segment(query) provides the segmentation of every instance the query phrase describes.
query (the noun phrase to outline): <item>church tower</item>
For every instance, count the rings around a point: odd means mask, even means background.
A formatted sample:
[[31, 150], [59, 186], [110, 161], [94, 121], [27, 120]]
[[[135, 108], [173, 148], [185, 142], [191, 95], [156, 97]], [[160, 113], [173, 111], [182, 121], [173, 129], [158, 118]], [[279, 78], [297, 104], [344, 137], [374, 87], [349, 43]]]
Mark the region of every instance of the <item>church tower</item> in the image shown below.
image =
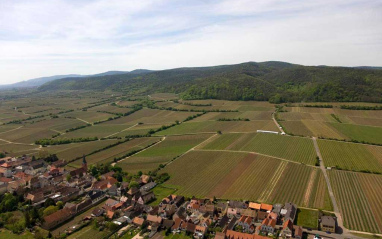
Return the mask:
[[87, 172], [88, 169], [86, 159], [85, 160], [85, 155], [83, 155], [82, 168], [86, 170]]

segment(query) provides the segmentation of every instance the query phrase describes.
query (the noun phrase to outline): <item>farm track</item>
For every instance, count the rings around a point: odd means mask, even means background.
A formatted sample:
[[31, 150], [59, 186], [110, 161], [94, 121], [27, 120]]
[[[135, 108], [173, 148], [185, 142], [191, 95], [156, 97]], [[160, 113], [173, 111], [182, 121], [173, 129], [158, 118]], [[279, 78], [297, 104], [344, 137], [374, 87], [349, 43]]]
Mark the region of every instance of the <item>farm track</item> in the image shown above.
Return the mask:
[[132, 128], [133, 128], [138, 125], [138, 123], [134, 125], [120, 131], [104, 137], [107, 138], [108, 138], [120, 133], [128, 130]]
[[[162, 137], [162, 139], [161, 140], [146, 148], [137, 152], [137, 153], [131, 155], [117, 162], [119, 163], [137, 154], [147, 150], [148, 149], [155, 146], [156, 145], [157, 145], [162, 142], [166, 139], [166, 137]], [[116, 163], [113, 163], [110, 165], [115, 166]]]
[[317, 168], [317, 166], [304, 164], [296, 161], [289, 160], [282, 158], [274, 156], [273, 156], [266, 154], [259, 153], [254, 151], [248, 151], [230, 150], [226, 150], [218, 149], [220, 150], [208, 149], [195, 149], [195, 151], [215, 151], [228, 152], [245, 153], [250, 153], [265, 156], [272, 158], [278, 159], [283, 161], [292, 163], [297, 164], [298, 164], [310, 167]]
[[21, 127], [17, 127], [17, 128], [6, 131], [0, 133], [1, 134], [2, 134], [14, 131], [19, 129], [25, 126], [19, 126]]
[[314, 144], [314, 147], [319, 158], [320, 164], [320, 168], [322, 171], [325, 178], [326, 183], [328, 188], [329, 194], [330, 197], [332, 202], [333, 208], [333, 210], [337, 218], [337, 221], [338, 227], [342, 228], [343, 232], [341, 232], [345, 235], [349, 235], [348, 233], [348, 229], [345, 228], [343, 222], [342, 216], [340, 213], [337, 202], [334, 196], [333, 190], [328, 176], [323, 162], [323, 159], [318, 146], [317, 140], [314, 136], [312, 139]]
[[[202, 142], [194, 147], [190, 149], [184, 153], [182, 154], [178, 157], [177, 158], [177, 159], [186, 154], [191, 151], [199, 151], [194, 149], [198, 148], [201, 145], [205, 143], [217, 135], [215, 134], [213, 135]], [[169, 165], [176, 160], [176, 159], [174, 160], [173, 160], [166, 164], [166, 166]]]

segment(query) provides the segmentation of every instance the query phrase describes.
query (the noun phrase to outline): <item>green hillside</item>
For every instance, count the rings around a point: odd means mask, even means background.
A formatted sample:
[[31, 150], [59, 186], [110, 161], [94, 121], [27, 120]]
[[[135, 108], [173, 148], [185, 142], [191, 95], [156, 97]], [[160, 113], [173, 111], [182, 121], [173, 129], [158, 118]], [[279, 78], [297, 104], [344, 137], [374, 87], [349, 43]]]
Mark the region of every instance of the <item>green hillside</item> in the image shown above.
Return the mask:
[[382, 102], [382, 70], [371, 68], [360, 68], [313, 66], [304, 66], [280, 62], [265, 62], [261, 63], [249, 62], [240, 64], [209, 67], [182, 68], [159, 71], [137, 71], [124, 74], [61, 79], [49, 82], [40, 87], [40, 91], [55, 90], [111, 90], [129, 93], [149, 94], [156, 92], [164, 92], [179, 93], [183, 99], [215, 99], [238, 100], [261, 100], [270, 101], [275, 103], [286, 102], [315, 101], [349, 101]]

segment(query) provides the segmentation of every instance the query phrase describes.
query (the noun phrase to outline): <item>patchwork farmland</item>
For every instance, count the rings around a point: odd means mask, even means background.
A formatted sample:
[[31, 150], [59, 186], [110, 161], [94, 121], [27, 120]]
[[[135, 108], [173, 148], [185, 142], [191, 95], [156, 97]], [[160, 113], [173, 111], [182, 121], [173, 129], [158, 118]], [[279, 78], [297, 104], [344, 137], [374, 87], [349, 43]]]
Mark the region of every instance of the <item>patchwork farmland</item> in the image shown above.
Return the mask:
[[[179, 193], [189, 196], [206, 197], [211, 197], [241, 199], [246, 198], [250, 200], [272, 203], [292, 201], [301, 206], [320, 208], [331, 210], [331, 206], [325, 184], [319, 169], [294, 163], [290, 163], [276, 159], [250, 153], [225, 152], [217, 151], [201, 151], [195, 150], [183, 156], [167, 166], [164, 171], [170, 173], [171, 179], [165, 184], [179, 186]], [[301, 183], [294, 185], [294, 190], [289, 190], [291, 186], [290, 184], [297, 181]], [[283, 194], [277, 193], [283, 190]], [[183, 167], [187, 164], [187, 168]]]
[[[82, 167], [82, 156], [86, 155], [90, 173], [100, 180], [99, 176], [109, 170], [117, 170], [119, 182], [134, 183], [141, 173], [151, 175], [155, 180], [164, 175], [166, 182], [161, 181], [153, 191], [163, 197], [170, 193], [191, 197], [210, 198], [216, 197], [225, 200], [246, 200], [273, 204], [291, 202], [318, 214], [318, 209], [326, 210], [330, 213], [340, 213], [348, 229], [377, 233], [382, 231], [382, 203], [380, 193], [382, 189], [382, 146], [370, 145], [382, 143], [381, 110], [347, 110], [339, 108], [341, 104], [333, 104], [333, 108], [302, 107], [289, 104], [275, 105], [268, 102], [213, 100], [182, 100], [174, 93], [145, 94], [125, 96], [119, 93], [95, 94], [88, 92], [70, 92], [59, 96], [33, 97], [32, 101], [22, 97], [3, 101], [0, 107], [0, 152], [9, 157], [33, 156], [37, 159], [46, 159], [54, 154], [67, 165], [62, 167], [68, 171]], [[312, 136], [331, 139], [316, 139], [325, 166], [333, 169], [320, 168]], [[328, 174], [340, 212], [333, 206], [324, 172]], [[86, 227], [71, 236], [96, 235], [96, 230]], [[363, 141], [370, 144], [349, 143], [332, 139]], [[279, 132], [280, 134], [260, 133], [256, 130], [267, 130]], [[274, 118], [283, 128], [288, 135], [283, 135]], [[36, 140], [47, 139], [46, 145]], [[125, 114], [134, 109], [135, 113]], [[278, 108], [282, 111], [274, 114]], [[76, 225], [81, 220], [76, 218]], [[155, 204], [162, 200], [157, 198]]]

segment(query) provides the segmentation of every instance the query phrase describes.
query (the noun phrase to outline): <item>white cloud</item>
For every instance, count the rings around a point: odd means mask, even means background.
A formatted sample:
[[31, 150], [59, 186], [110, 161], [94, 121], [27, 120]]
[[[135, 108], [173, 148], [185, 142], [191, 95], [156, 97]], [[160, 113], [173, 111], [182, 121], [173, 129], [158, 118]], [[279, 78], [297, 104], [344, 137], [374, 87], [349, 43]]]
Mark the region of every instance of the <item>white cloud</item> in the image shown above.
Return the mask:
[[9, 83], [42, 76], [71, 73], [88, 74], [111, 70], [132, 70], [137, 68], [160, 69], [187, 66], [197, 66], [238, 63], [248, 61], [278, 60], [310, 65], [382, 65], [382, 60], [379, 54], [382, 50], [382, 4], [378, 1], [284, 1], [266, 0], [184, 1], [156, 0], [125, 1], [109, 0], [87, 1], [70, 1], [58, 0], [46, 1], [3, 1], [0, 5], [0, 84]]

